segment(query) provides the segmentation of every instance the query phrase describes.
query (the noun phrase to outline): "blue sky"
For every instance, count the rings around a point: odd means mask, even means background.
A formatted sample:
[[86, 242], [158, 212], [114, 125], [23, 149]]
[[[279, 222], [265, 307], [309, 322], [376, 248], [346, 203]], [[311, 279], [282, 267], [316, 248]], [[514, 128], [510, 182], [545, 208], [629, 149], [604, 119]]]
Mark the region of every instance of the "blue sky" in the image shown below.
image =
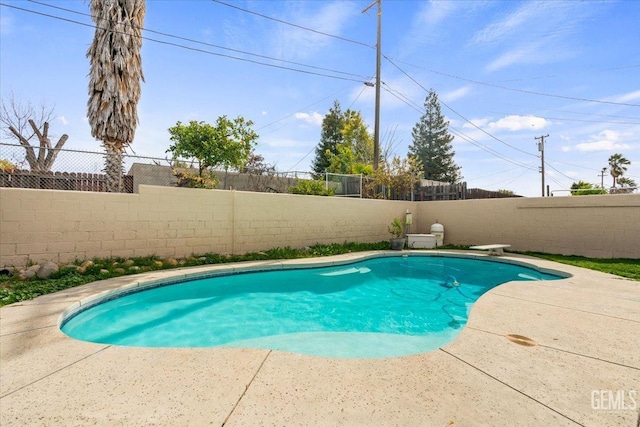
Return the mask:
[[[541, 195], [540, 159], [534, 138], [545, 134], [546, 182], [552, 191], [566, 189], [576, 180], [600, 184], [599, 173], [613, 153], [621, 153], [632, 162], [626, 175], [640, 182], [640, 1], [417, 1], [383, 0], [381, 131], [383, 145], [393, 139], [396, 155], [406, 156], [413, 126], [419, 119], [427, 89], [432, 88], [438, 93], [454, 139], [455, 158], [469, 187], [511, 190], [528, 197]], [[138, 109], [140, 121], [131, 149], [138, 155], [163, 157], [170, 144], [167, 129], [179, 121], [200, 120], [213, 123], [219, 115], [251, 119], [260, 138], [256, 150], [281, 171], [309, 171], [320, 136], [320, 123], [335, 99], [344, 107], [360, 110], [373, 133], [375, 89], [363, 84], [375, 78], [376, 12], [362, 13], [370, 1], [226, 1], [235, 8], [215, 1], [148, 1], [145, 22], [145, 37], [142, 52], [145, 80]], [[85, 54], [94, 34], [86, 1], [0, 1], [0, 90], [4, 98], [11, 90], [18, 99], [55, 104], [56, 117], [51, 133], [70, 135], [65, 148], [100, 151], [100, 142], [93, 139], [85, 116], [89, 65]], [[313, 32], [266, 18], [258, 14], [318, 31]], [[611, 185], [611, 176], [605, 176], [605, 185]]]

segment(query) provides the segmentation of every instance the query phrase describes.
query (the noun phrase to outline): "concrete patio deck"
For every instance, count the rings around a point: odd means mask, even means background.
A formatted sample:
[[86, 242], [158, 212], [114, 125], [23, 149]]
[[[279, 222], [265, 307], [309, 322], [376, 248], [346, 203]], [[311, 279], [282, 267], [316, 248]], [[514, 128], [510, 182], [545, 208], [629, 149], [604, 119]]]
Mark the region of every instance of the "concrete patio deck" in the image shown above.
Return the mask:
[[[516, 260], [569, 273], [574, 276], [559, 281], [505, 283], [484, 294], [473, 306], [468, 323], [457, 339], [436, 351], [412, 356], [382, 359], [332, 359], [266, 350], [219, 348], [201, 349], [131, 348], [82, 342], [67, 337], [57, 328], [61, 313], [71, 305], [90, 296], [140, 280], [173, 277], [222, 267], [169, 270], [96, 282], [0, 308], [0, 426], [140, 425], [321, 426], [637, 426], [640, 415], [640, 282], [528, 257], [507, 254], [500, 260]], [[368, 254], [354, 254], [329, 258], [277, 262], [291, 264], [353, 260]], [[519, 334], [532, 338], [539, 345], [527, 348], [507, 340], [505, 334]], [[259, 268], [276, 262], [244, 263], [240, 268]]]

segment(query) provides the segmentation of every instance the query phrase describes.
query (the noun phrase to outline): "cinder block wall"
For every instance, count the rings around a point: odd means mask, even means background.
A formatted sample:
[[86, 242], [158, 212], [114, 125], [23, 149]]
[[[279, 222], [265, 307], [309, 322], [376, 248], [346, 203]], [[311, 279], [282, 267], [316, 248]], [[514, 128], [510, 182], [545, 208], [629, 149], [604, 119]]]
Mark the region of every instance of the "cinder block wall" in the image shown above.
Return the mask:
[[140, 185], [139, 194], [119, 194], [1, 188], [0, 193], [0, 265], [23, 266], [28, 260], [37, 261], [50, 260], [61, 262], [97, 257], [121, 257], [155, 255], [166, 257], [180, 257], [204, 253], [239, 254], [283, 246], [299, 247], [320, 243], [341, 243], [345, 241], [372, 242], [389, 239], [387, 227], [393, 218], [413, 207], [413, 203], [376, 200], [340, 198], [160, 187]]
[[427, 234], [436, 220], [445, 226], [445, 243], [470, 244], [507, 243], [514, 249], [600, 257], [640, 258], [640, 195], [590, 196], [553, 198], [496, 199], [442, 202], [409, 202], [175, 188], [141, 185], [139, 194], [119, 194], [1, 188], [0, 193], [0, 266], [23, 266], [27, 260], [69, 262], [75, 258], [147, 256], [180, 257], [204, 253], [239, 254], [277, 247], [301, 247], [317, 243], [374, 242], [390, 239], [387, 228], [392, 219], [410, 210], [415, 217], [410, 232]]
[[473, 245], [496, 243], [510, 244], [515, 251], [534, 251], [604, 258], [618, 257], [627, 258], [640, 258], [640, 195], [599, 195], [596, 196], [492, 199], [419, 203], [417, 212], [421, 224], [431, 224], [437, 220], [445, 227], [445, 242], [450, 244]]

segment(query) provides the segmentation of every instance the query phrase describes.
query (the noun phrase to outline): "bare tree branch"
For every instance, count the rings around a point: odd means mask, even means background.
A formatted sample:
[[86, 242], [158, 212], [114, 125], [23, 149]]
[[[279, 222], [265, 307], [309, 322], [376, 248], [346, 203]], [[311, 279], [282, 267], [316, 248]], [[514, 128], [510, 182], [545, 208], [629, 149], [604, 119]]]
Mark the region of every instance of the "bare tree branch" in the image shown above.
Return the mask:
[[33, 169], [34, 165], [37, 165], [37, 162], [33, 148], [29, 143], [29, 141], [18, 132], [19, 131], [12, 126], [9, 126], [9, 129], [12, 133], [18, 140], [22, 146], [26, 149], [26, 158], [31, 168]]
[[51, 122], [55, 117], [54, 111], [56, 105], [47, 105], [43, 100], [37, 108], [30, 101], [24, 102], [19, 101], [13, 92], [9, 92], [3, 99], [0, 111], [0, 122], [2, 125], [2, 132], [3, 136], [9, 139], [17, 138], [14, 133], [9, 130], [10, 126], [17, 130], [19, 134], [24, 136], [29, 141], [33, 138], [34, 134], [26, 135], [30, 130], [28, 120], [31, 119], [38, 123]]

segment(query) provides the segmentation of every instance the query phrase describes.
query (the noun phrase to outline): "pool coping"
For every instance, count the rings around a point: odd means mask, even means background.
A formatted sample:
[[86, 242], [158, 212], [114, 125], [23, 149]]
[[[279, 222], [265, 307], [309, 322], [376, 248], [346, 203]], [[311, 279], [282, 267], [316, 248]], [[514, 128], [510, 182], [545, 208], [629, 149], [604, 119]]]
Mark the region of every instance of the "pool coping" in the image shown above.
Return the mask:
[[[451, 421], [458, 425], [510, 425], [522, 417], [556, 425], [631, 425], [640, 417], [637, 406], [640, 398], [640, 282], [521, 255], [507, 254], [499, 259], [471, 251], [428, 251], [410, 250], [355, 253], [323, 258], [251, 262], [157, 271], [96, 282], [0, 308], [0, 425], [138, 424], [166, 425], [211, 423], [222, 425], [372, 425], [446, 425]], [[57, 329], [63, 314], [122, 290], [184, 279], [186, 275], [199, 277], [237, 272], [344, 265], [369, 258], [401, 255], [458, 256], [534, 266], [541, 270], [565, 271], [572, 277], [550, 282], [509, 282], [487, 292], [474, 305], [464, 331], [451, 343], [430, 353], [387, 359], [331, 359], [266, 350], [238, 349], [143, 349], [84, 343], [65, 336]], [[504, 339], [509, 332], [531, 337], [539, 345], [525, 348]], [[99, 399], [119, 390], [118, 398], [108, 404]], [[138, 380], [138, 389], [120, 389], [134, 379]], [[141, 394], [140, 387], [153, 394], [155, 401]], [[207, 361], [213, 361], [227, 369], [214, 369]], [[207, 383], [214, 376], [220, 389]], [[414, 372], [430, 372], [418, 377]]]

